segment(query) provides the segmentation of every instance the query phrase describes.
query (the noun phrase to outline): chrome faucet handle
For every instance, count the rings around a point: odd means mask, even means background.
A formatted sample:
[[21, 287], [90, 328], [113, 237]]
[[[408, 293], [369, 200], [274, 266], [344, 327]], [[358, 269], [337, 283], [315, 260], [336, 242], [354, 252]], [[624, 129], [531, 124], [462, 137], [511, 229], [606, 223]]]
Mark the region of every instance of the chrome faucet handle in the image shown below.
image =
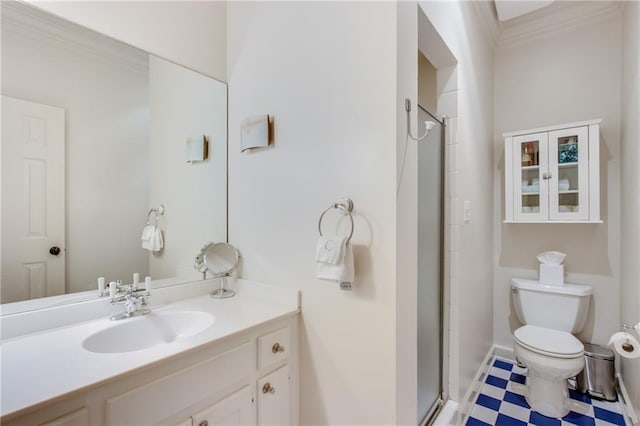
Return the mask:
[[115, 291], [110, 300], [111, 304], [124, 304], [125, 312], [110, 317], [111, 320], [117, 320], [127, 318], [138, 315], [142, 315], [150, 313], [150, 309], [141, 309], [142, 306], [149, 306], [148, 298], [150, 295], [149, 291], [145, 288], [137, 288], [133, 285], [124, 285], [115, 282], [114, 285], [109, 287]]

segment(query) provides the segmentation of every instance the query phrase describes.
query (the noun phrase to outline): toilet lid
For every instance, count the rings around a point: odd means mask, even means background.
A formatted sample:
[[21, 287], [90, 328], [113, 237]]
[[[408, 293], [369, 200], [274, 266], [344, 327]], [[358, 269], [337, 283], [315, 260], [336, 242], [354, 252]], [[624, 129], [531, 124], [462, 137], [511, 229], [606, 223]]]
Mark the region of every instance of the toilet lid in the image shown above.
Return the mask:
[[514, 333], [515, 340], [523, 346], [535, 352], [546, 354], [558, 357], [569, 358], [579, 356], [583, 353], [584, 347], [582, 343], [570, 333], [558, 330], [554, 330], [530, 325], [526, 325], [517, 329]]

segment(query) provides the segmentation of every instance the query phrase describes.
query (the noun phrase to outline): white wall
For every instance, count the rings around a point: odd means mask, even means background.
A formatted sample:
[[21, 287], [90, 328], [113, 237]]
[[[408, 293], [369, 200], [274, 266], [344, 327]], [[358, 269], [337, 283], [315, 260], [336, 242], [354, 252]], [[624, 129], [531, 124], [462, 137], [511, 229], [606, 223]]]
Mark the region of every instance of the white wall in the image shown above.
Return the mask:
[[41, 8], [71, 21], [95, 30], [144, 50], [150, 53], [173, 61], [222, 81], [226, 81], [226, 2], [221, 1], [29, 1]]
[[[2, 94], [64, 108], [66, 112], [66, 263], [67, 293], [95, 288], [97, 277], [102, 275], [112, 279], [127, 279], [133, 272], [148, 273], [148, 262], [139, 242], [141, 223], [130, 220], [135, 217], [143, 221], [148, 203], [148, 87], [145, 54], [133, 52], [121, 52], [122, 58], [129, 57], [136, 64], [130, 67], [127, 61], [118, 61], [98, 50], [59, 38], [52, 38], [35, 27], [25, 27], [4, 20], [2, 38]], [[78, 39], [91, 39], [83, 28], [77, 35]]]
[[[622, 234], [621, 245], [621, 310], [620, 321], [629, 324], [634, 324], [640, 320], [640, 171], [639, 166], [640, 162], [640, 82], [640, 2], [627, 2], [623, 9], [622, 32], [622, 81], [621, 154], [621, 223]], [[623, 379], [631, 397], [636, 413], [640, 414], [640, 360], [622, 360], [622, 371]]]
[[[302, 290], [302, 317], [300, 335], [300, 370], [301, 424], [395, 424], [395, 248], [396, 116], [397, 106], [396, 89], [396, 7], [395, 3], [315, 2], [235, 2], [227, 4], [229, 107], [229, 238], [243, 254], [242, 277]], [[346, 195], [354, 200], [356, 281], [352, 292], [339, 291], [337, 284], [316, 279], [314, 257], [319, 214], [331, 203]], [[275, 144], [271, 148], [240, 154], [240, 120], [260, 112], [275, 116]]]
[[[620, 287], [620, 41], [620, 15], [608, 15], [599, 20], [518, 45], [501, 47], [495, 52], [495, 192], [496, 206], [494, 226], [495, 285], [494, 290], [494, 339], [496, 343], [512, 347], [512, 330], [519, 326], [510, 306], [509, 280], [513, 277], [537, 278], [538, 262], [535, 257], [537, 253], [547, 250], [558, 250], [568, 254], [565, 264], [567, 281], [592, 285], [595, 290], [586, 327], [578, 337], [587, 342], [606, 344], [610, 335], [618, 328]], [[604, 221], [602, 225], [586, 224], [502, 224], [504, 216], [504, 142], [501, 134], [505, 132], [584, 120], [602, 117], [601, 134], [601, 215]]]
[[[149, 80], [150, 126], [150, 208], [165, 204], [165, 215], [160, 219], [164, 234], [165, 249], [159, 254], [149, 254], [150, 270], [152, 277], [202, 278], [193, 267], [194, 259], [200, 248], [208, 242], [226, 241], [226, 222], [227, 206], [226, 202], [227, 146], [227, 85], [162, 59], [150, 55]], [[208, 159], [202, 162], [187, 163], [185, 157], [187, 140], [200, 141], [206, 134], [209, 140]]]
[[[493, 340], [492, 261], [492, 229], [493, 207], [490, 197], [493, 176], [492, 167], [493, 80], [492, 45], [471, 2], [419, 2], [422, 9], [457, 60], [457, 67], [449, 69], [450, 78], [457, 76], [457, 90], [444, 90], [438, 101], [439, 112], [446, 112], [451, 116], [457, 109], [457, 117], [449, 120], [455, 134], [448, 137], [452, 145], [447, 147], [446, 164], [448, 172], [446, 218], [449, 236], [448, 257], [445, 267], [449, 273], [451, 306], [450, 321], [450, 395], [456, 401], [464, 396], [490, 347]], [[471, 223], [462, 224], [462, 204], [465, 199], [472, 202]]]
[[417, 145], [414, 141], [407, 139], [405, 98], [410, 98], [412, 105], [411, 133], [415, 135], [418, 128], [417, 124], [418, 110], [418, 11], [414, 1], [398, 2], [397, 8], [396, 101], [396, 181], [395, 225], [396, 231], [395, 246], [389, 250], [395, 250], [395, 335], [395, 358], [396, 390], [395, 396], [396, 424], [416, 424], [417, 417], [425, 413], [418, 413], [418, 359], [417, 325], [418, 321], [417, 285], [418, 277], [418, 164]]

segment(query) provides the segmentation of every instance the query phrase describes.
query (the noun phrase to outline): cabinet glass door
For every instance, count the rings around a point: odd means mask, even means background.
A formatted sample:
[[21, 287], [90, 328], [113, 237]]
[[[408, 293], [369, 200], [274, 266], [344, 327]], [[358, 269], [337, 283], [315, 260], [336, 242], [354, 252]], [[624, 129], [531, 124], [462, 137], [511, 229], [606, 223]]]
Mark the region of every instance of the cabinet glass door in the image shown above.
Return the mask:
[[589, 218], [588, 163], [588, 127], [580, 127], [549, 132], [549, 169], [550, 173], [549, 186], [549, 194], [550, 220], [585, 220]]
[[513, 163], [514, 177], [514, 219], [519, 220], [546, 220], [548, 216], [548, 205], [547, 198], [548, 186], [544, 177], [547, 173], [547, 133], [540, 133], [514, 137]]

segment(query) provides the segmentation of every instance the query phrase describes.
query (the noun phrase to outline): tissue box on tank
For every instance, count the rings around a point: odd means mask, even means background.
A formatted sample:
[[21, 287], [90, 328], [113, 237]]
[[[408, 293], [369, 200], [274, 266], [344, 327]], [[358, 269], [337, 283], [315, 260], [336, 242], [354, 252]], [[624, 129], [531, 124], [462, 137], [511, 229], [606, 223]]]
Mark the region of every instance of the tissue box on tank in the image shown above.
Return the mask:
[[539, 281], [545, 284], [564, 285], [564, 265], [556, 265], [540, 264], [539, 275]]

